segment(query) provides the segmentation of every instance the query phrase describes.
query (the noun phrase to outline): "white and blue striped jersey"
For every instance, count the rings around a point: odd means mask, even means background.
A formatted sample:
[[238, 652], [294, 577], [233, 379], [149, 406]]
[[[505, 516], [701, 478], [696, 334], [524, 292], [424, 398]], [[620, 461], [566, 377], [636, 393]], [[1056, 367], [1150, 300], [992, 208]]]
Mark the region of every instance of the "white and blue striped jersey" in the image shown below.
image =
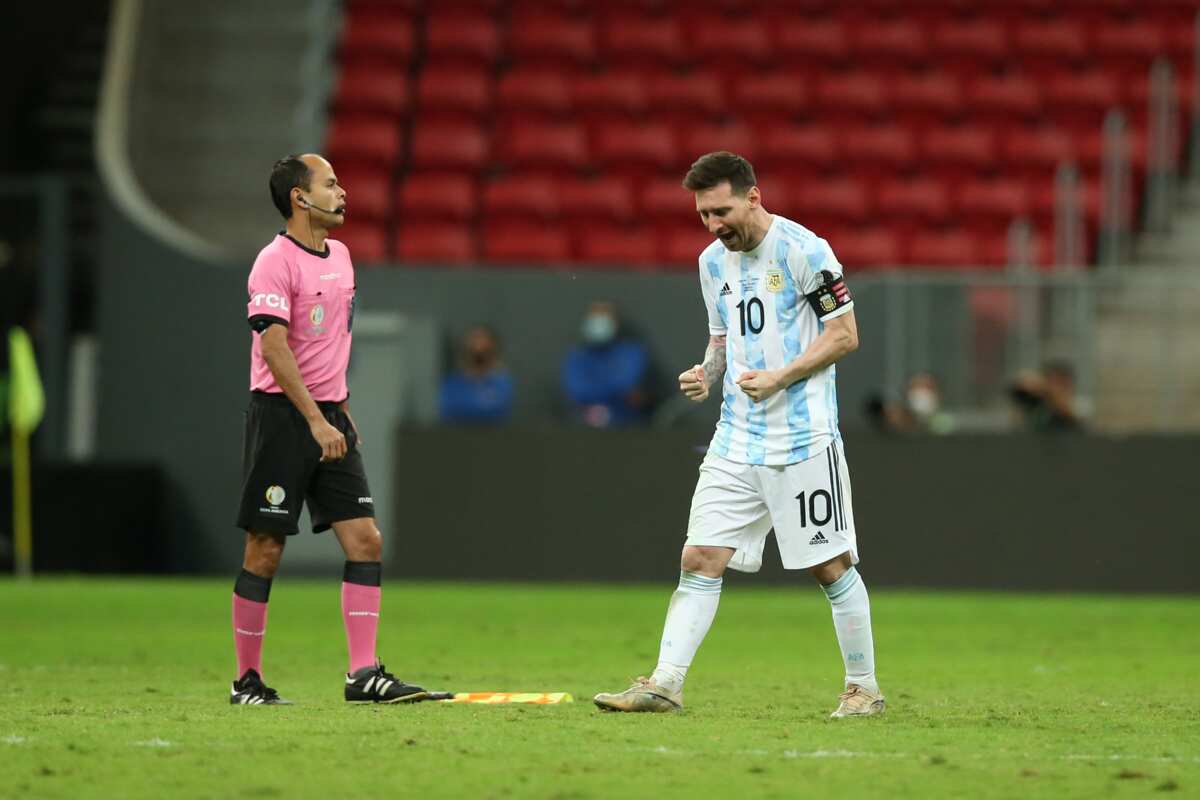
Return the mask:
[[[722, 388], [723, 403], [710, 450], [729, 461], [757, 465], [784, 465], [800, 462], [823, 451], [839, 434], [834, 364], [829, 366], [756, 404], [734, 383], [747, 370], [778, 370], [802, 354], [823, 330], [824, 322], [849, 311], [853, 306], [841, 280], [842, 268], [827, 242], [799, 224], [775, 214], [763, 241], [751, 252], [731, 252], [717, 239], [699, 257], [700, 280], [712, 336], [727, 335], [727, 365]], [[838, 297], [824, 292], [816, 297], [825, 302], [820, 317], [807, 296], [832, 285]]]

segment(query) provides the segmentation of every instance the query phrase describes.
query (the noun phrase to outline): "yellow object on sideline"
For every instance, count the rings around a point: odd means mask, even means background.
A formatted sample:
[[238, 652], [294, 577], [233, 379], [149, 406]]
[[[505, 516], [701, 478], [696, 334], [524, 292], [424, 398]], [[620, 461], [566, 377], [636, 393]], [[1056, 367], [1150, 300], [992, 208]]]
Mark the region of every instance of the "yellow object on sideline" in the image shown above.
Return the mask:
[[467, 693], [455, 693], [453, 697], [440, 702], [456, 703], [501, 704], [518, 703], [525, 704], [556, 704], [573, 702], [573, 697], [569, 693], [561, 692], [538, 693], [498, 692], [471, 692]]

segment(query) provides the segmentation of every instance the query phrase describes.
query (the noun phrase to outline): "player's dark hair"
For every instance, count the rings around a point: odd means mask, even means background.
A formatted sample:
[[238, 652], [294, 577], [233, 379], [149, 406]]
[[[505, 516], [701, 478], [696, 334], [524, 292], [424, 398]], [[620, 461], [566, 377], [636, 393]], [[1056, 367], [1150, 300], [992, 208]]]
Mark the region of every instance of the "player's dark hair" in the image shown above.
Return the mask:
[[727, 151], [716, 151], [702, 156], [693, 163], [683, 181], [683, 186], [690, 191], [697, 192], [715, 187], [724, 181], [729, 181], [733, 195], [744, 196], [757, 182], [753, 166], [743, 157]]
[[290, 193], [293, 188], [299, 187], [306, 191], [310, 191], [312, 170], [294, 153], [274, 163], [269, 181], [270, 191], [273, 203], [285, 219], [290, 219], [292, 212]]

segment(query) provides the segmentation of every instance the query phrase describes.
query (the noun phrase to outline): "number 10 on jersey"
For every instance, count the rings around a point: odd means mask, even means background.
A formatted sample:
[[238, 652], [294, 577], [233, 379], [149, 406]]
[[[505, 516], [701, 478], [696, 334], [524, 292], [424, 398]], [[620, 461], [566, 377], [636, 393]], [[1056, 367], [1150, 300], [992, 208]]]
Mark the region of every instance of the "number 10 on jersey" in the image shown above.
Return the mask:
[[759, 298], [753, 297], [748, 300], [741, 301], [737, 305], [739, 312], [741, 334], [744, 338], [748, 331], [753, 334], [759, 334], [763, 330], [765, 322], [765, 312], [763, 303]]

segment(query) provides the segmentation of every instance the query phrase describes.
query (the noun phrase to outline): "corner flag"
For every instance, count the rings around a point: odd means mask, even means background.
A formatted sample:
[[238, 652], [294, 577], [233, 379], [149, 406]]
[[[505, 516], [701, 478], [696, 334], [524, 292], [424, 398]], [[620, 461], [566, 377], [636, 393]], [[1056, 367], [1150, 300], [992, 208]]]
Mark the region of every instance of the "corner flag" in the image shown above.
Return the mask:
[[19, 327], [10, 329], [8, 339], [10, 372], [9, 381], [9, 421], [12, 437], [14, 532], [15, 570], [19, 576], [28, 577], [32, 574], [32, 501], [29, 438], [42, 419], [45, 407], [45, 398], [32, 344], [26, 332]]

